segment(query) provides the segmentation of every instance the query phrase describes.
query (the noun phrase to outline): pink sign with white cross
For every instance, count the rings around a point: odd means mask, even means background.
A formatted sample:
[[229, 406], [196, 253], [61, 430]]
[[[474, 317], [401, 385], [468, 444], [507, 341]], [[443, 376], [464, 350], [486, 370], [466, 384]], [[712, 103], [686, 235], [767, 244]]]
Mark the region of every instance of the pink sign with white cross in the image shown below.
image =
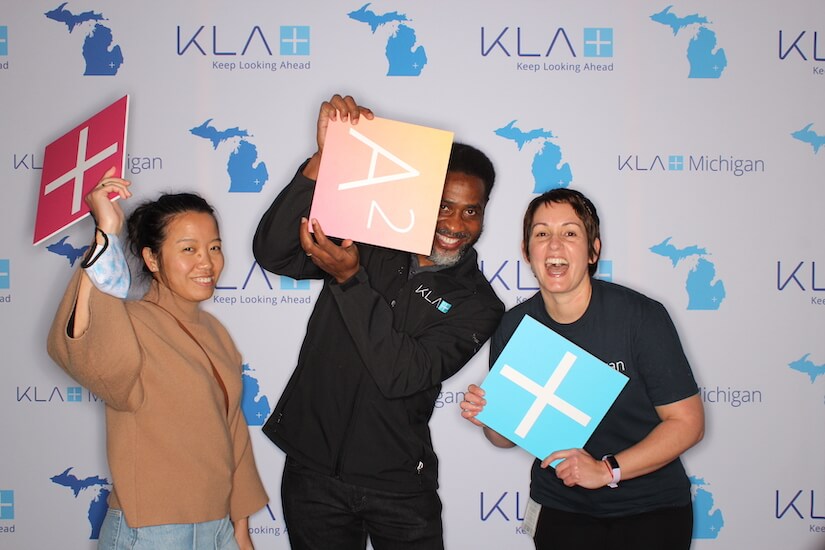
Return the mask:
[[[126, 157], [125, 153], [129, 98], [128, 94], [50, 144], [45, 149], [34, 232], [34, 246], [86, 217], [90, 213], [83, 198], [98, 182], [109, 168], [116, 167], [115, 177], [123, 177]], [[109, 196], [113, 199], [119, 195], [114, 193]]]

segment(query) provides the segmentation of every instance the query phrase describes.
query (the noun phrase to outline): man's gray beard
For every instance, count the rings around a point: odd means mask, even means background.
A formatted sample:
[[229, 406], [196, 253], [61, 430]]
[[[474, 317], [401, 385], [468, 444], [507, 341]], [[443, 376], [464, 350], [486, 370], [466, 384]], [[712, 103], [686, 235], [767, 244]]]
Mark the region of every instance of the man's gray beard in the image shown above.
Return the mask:
[[437, 266], [444, 267], [450, 267], [458, 263], [461, 258], [462, 258], [467, 247], [463, 247], [448, 255], [438, 251], [433, 251], [427, 259]]
[[458, 263], [469, 249], [479, 240], [483, 232], [483, 228], [474, 239], [463, 246], [453, 253], [447, 254], [438, 251], [434, 249], [428, 257], [428, 260], [432, 262], [435, 265], [442, 267], [451, 267]]
[[434, 264], [441, 267], [451, 267], [457, 264], [463, 257], [468, 250], [477, 242], [478, 238], [473, 241], [469, 242], [452, 253], [446, 254], [434, 249], [428, 257], [428, 260]]

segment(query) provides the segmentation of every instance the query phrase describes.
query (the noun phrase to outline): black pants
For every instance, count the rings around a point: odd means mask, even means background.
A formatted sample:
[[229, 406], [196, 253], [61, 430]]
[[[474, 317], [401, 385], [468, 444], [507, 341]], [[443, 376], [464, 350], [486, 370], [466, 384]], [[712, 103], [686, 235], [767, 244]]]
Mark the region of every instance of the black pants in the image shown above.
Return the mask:
[[616, 518], [598, 518], [586, 515], [560, 511], [545, 507], [541, 508], [534, 539], [536, 550], [605, 550], [686, 550], [691, 546], [693, 523], [692, 504], [683, 507], [662, 509], [640, 514]]
[[329, 476], [312, 471], [287, 458], [282, 483], [282, 502], [287, 530], [292, 550], [364, 550], [368, 536], [374, 550], [443, 550], [441, 511], [443, 506], [435, 490], [410, 494], [381, 491], [348, 484]]

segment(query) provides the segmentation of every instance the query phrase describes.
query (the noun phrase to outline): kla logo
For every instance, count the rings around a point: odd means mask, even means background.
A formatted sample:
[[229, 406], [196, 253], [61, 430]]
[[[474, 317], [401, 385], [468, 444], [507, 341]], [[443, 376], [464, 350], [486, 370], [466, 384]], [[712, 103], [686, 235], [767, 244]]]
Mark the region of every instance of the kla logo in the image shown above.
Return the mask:
[[[4, 25], [0, 25], [0, 56], [8, 56], [8, 27]], [[0, 63], [0, 68], [2, 65]]]
[[820, 62], [825, 60], [825, 51], [819, 53], [818, 44], [818, 31], [811, 32], [804, 30], [794, 36], [794, 31], [787, 35], [783, 30], [779, 30], [779, 47], [778, 54], [780, 60], [785, 60], [792, 54], [792, 58], [807, 61], [811, 60]]
[[524, 496], [518, 491], [512, 492], [506, 491], [502, 493], [486, 494], [482, 491], [479, 495], [480, 505], [480, 521], [485, 522], [494, 519], [507, 522], [516, 521], [523, 521], [527, 502], [529, 498]]
[[777, 520], [781, 520], [787, 516], [792, 518], [816, 520], [825, 520], [825, 508], [820, 493], [820, 500], [817, 504], [817, 495], [816, 490], [812, 489], [808, 490], [802, 489], [797, 489], [792, 496], [788, 496], [788, 493], [783, 494], [781, 490], [775, 490], [775, 516]]
[[788, 288], [804, 291], [825, 291], [825, 280], [817, 281], [816, 261], [808, 262], [804, 260], [797, 262], [784, 262], [780, 260], [777, 263], [777, 291], [784, 291]]
[[509, 291], [514, 289], [520, 291], [536, 291], [540, 288], [536, 286], [529, 264], [520, 260], [513, 261], [508, 259], [500, 262], [490, 262], [483, 260], [480, 261], [480, 269], [487, 279], [491, 286], [500, 286]]
[[273, 45], [278, 45], [278, 53], [283, 56], [308, 56], [310, 52], [310, 26], [280, 26], [277, 39], [272, 31], [255, 24], [250, 29], [239, 32], [235, 29], [223, 28], [213, 24], [209, 29], [203, 24], [194, 30], [177, 25], [177, 56], [183, 56], [188, 54], [206, 56], [233, 56], [262, 55], [273, 56]]
[[670, 172], [694, 172], [732, 174], [737, 177], [756, 172], [765, 172], [765, 161], [761, 159], [738, 158], [728, 155], [708, 155], [660, 154], [649, 155], [631, 154], [626, 155], [618, 154], [617, 159], [617, 168], [619, 172], [649, 173]]
[[12, 525], [1, 523], [7, 521], [13, 521], [15, 518], [15, 495], [13, 490], [6, 490], [0, 489], [0, 534], [7, 533], [15, 533], [15, 524], [10, 524]]
[[280, 26], [280, 54], [284, 56], [306, 56], [310, 54], [310, 26]]
[[297, 280], [287, 276], [279, 276], [280, 290], [285, 291], [306, 291], [310, 290], [310, 280]]
[[24, 153], [19, 156], [16, 152], [13, 157], [13, 166], [14, 170], [42, 170], [42, 156], [40, 161], [37, 161], [35, 153]]
[[9, 290], [11, 282], [10, 277], [10, 259], [0, 259], [0, 290]]
[[645, 158], [639, 155], [628, 155], [623, 157], [620, 153], [618, 156], [618, 170], [641, 171], [663, 171], [667, 170], [674, 171], [684, 171], [684, 155], [655, 155], [652, 157]]
[[[490, 284], [495, 287], [499, 287], [507, 291], [513, 291], [534, 292], [538, 290], [529, 264], [520, 259], [508, 259], [498, 262], [480, 260], [480, 269]], [[595, 278], [607, 281], [612, 281], [613, 275], [613, 260], [599, 260]]]
[[[310, 286], [310, 280], [296, 280], [286, 276], [278, 276], [278, 290], [283, 291], [280, 295], [267, 292], [276, 290], [268, 274], [257, 262], [253, 261], [242, 282], [233, 284], [223, 284], [217, 287], [212, 299], [213, 303], [233, 306], [237, 304], [250, 305], [267, 305], [273, 307], [282, 304], [310, 304], [312, 297], [308, 293]], [[265, 289], [260, 288], [262, 280]], [[243, 291], [250, 291], [250, 294]]]
[[612, 28], [587, 27], [582, 30], [581, 41], [574, 41], [579, 44], [582, 49], [578, 50], [565, 27], [557, 27], [555, 31], [536, 33], [519, 26], [514, 29], [508, 26], [501, 29], [490, 29], [481, 26], [481, 56], [486, 57], [494, 53], [508, 57], [531, 58], [543, 57], [548, 58], [555, 53], [561, 55], [567, 54], [574, 59], [578, 56], [578, 51], [582, 53], [583, 57], [594, 58], [612, 58], [614, 53], [614, 37]]
[[432, 290], [421, 285], [419, 285], [415, 292], [424, 298], [428, 302], [433, 305], [436, 309], [442, 313], [447, 313], [451, 309], [452, 305], [441, 298], [434, 298], [432, 295]]
[[[14, 490], [0, 490], [0, 521], [15, 520], [15, 511]], [[4, 528], [0, 525], [0, 532], [3, 532]]]
[[84, 393], [84, 389], [79, 386], [70, 386], [65, 388], [61, 388], [56, 386], [49, 387], [27, 386], [17, 386], [17, 402], [40, 403], [50, 403], [54, 402], [67, 403], [79, 403], [85, 400], [89, 402], [104, 402], [94, 394], [88, 391]]
[[[223, 284], [215, 287], [217, 291], [231, 291], [246, 290], [251, 287], [258, 286], [253, 282], [253, 278], [257, 280], [259, 284], [261, 279], [268, 290], [274, 290], [275, 288], [266, 271], [255, 261], [253, 261], [245, 276], [242, 283], [238, 284]], [[296, 280], [286, 276], [278, 276], [279, 290], [286, 291], [310, 291], [310, 280]]]

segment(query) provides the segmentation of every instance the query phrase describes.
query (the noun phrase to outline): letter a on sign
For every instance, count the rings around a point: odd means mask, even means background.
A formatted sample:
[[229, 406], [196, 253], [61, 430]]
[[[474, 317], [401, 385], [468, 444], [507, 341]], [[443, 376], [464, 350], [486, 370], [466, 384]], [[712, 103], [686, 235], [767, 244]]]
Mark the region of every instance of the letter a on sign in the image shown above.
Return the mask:
[[430, 254], [453, 136], [451, 132], [380, 118], [369, 120], [362, 117], [355, 127], [348, 121], [331, 121], [328, 128], [310, 215], [318, 220], [327, 235], [422, 254]]
[[[109, 168], [116, 167], [115, 177], [122, 177], [124, 173], [126, 130], [128, 114], [128, 96], [125, 96], [50, 144], [45, 148], [33, 241], [37, 245], [89, 215], [89, 209], [82, 199], [97, 183]], [[114, 192], [109, 198], [113, 199], [119, 195]]]

